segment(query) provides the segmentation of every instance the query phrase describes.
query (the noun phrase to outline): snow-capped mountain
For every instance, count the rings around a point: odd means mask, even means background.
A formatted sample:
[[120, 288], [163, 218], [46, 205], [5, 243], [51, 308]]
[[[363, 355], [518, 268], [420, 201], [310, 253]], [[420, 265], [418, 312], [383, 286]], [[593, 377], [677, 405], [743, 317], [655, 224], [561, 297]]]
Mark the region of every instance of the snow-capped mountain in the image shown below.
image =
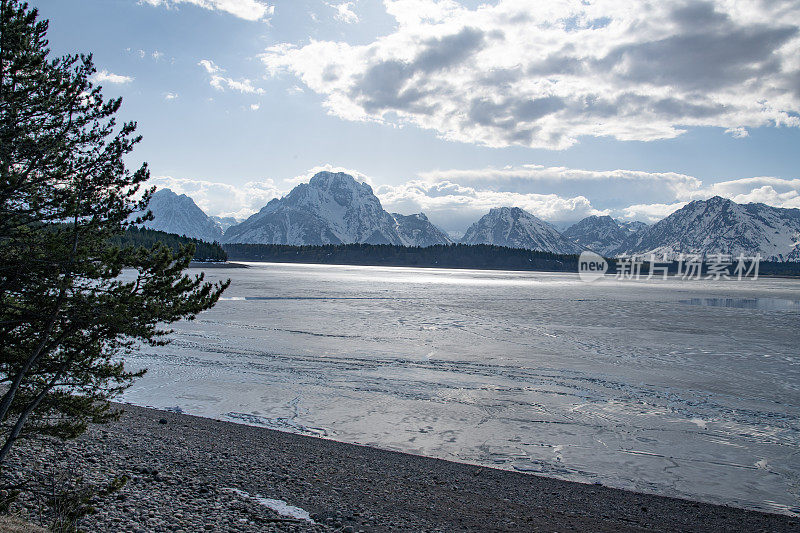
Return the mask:
[[637, 233], [649, 227], [647, 223], [639, 221], [624, 221], [619, 219], [615, 219], [615, 221], [621, 229], [625, 232], [627, 236]]
[[228, 228], [223, 239], [225, 243], [248, 243], [308, 245], [354, 243], [413, 245], [445, 244], [450, 242], [446, 235], [427, 220], [424, 215], [413, 215], [409, 217], [394, 216], [386, 212], [368, 184], [358, 182], [350, 175], [343, 173], [319, 172], [307, 183], [299, 185], [283, 198], [271, 200], [265, 207], [242, 223]]
[[628, 231], [622, 229], [614, 219], [609, 216], [590, 216], [567, 228], [563, 235], [583, 247], [602, 255], [607, 256], [616, 251], [629, 235]]
[[217, 224], [218, 224], [223, 232], [233, 225], [239, 224], [242, 220], [232, 217], [227, 217], [215, 216], [213, 215], [208, 217]]
[[466, 232], [461, 242], [465, 244], [489, 244], [517, 248], [522, 248], [562, 254], [571, 254], [580, 253], [584, 248], [565, 237], [550, 225], [531, 214], [519, 208], [502, 207], [493, 209], [470, 227]]
[[223, 234], [221, 226], [205, 214], [195, 203], [191, 198], [185, 195], [179, 195], [167, 188], [157, 190], [151, 198], [148, 208], [154, 214], [154, 220], [146, 222], [143, 226], [152, 229], [199, 239], [208, 242], [220, 241]]
[[404, 245], [409, 246], [419, 246], [423, 247], [441, 244], [450, 244], [453, 242], [447, 234], [431, 223], [423, 213], [411, 215], [403, 215], [396, 213], [390, 213], [395, 221], [397, 233]]
[[764, 204], [740, 204], [717, 196], [708, 200], [692, 202], [659, 222], [632, 236], [618, 248], [617, 253], [635, 254], [694, 253], [713, 254], [717, 253], [752, 256], [759, 253], [764, 259], [778, 261], [800, 261], [800, 209], [775, 208]]

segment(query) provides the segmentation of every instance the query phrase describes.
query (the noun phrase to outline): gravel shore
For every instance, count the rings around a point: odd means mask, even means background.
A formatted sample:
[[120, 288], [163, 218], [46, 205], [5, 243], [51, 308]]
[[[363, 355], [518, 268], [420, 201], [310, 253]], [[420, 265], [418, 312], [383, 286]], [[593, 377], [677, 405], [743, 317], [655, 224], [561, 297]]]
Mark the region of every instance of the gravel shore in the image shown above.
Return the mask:
[[[347, 532], [438, 531], [800, 531], [800, 519], [556, 480], [527, 474], [485, 468], [184, 415], [124, 405], [125, 413], [119, 422], [90, 429], [87, 434], [56, 452], [46, 452], [27, 445], [16, 452], [14, 468], [29, 468], [39, 462], [38, 469], [81, 472], [96, 482], [127, 474], [132, 479], [117, 493], [95, 504], [99, 512], [87, 518], [80, 527], [88, 531], [334, 531]], [[258, 497], [280, 500], [308, 512], [311, 520], [276, 513]], [[35, 503], [24, 498], [11, 510], [36, 522]]]

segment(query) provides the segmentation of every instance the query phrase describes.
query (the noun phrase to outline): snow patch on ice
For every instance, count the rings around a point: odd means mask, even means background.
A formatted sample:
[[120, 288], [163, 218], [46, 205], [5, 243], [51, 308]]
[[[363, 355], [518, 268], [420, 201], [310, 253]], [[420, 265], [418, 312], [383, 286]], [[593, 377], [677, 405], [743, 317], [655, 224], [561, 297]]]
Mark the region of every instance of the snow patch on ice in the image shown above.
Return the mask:
[[704, 420], [699, 418], [691, 418], [690, 422], [696, 425], [700, 428], [703, 429], [707, 429], [707, 421]]

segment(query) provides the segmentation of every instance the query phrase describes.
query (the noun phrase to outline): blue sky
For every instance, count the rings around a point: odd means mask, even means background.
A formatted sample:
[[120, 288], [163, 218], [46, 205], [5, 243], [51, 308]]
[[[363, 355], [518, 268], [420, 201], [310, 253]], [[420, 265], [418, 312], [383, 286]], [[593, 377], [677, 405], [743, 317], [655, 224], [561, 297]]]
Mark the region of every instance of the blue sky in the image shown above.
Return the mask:
[[270, 1], [252, 0], [33, 0], [43, 17], [51, 20], [50, 39], [54, 53], [93, 51], [105, 94], [124, 96], [123, 117], [137, 120], [144, 139], [132, 161], [148, 160], [156, 183], [190, 195], [208, 214], [246, 216], [321, 168], [342, 168], [371, 184], [387, 209], [407, 213], [422, 211], [443, 228], [456, 234], [491, 207], [516, 204], [551, 222], [565, 223], [593, 213], [652, 222], [692, 200], [720, 194], [742, 202], [761, 201], [781, 207], [800, 207], [800, 59], [800, 9], [795, 2], [596, 2], [500, 0], [488, 3], [447, 0]]

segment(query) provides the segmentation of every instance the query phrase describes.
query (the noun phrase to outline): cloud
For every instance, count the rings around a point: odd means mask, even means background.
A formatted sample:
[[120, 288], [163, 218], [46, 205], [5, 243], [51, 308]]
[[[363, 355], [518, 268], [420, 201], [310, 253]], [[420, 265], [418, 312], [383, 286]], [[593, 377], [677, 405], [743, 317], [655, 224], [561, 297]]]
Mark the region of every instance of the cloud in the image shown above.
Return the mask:
[[299, 175], [284, 179], [282, 182], [292, 187], [302, 183], [307, 183], [316, 174], [324, 171], [336, 173], [342, 172], [352, 176], [356, 181], [374, 186], [372, 179], [368, 176], [362, 173], [357, 170], [339, 166], [335, 166], [330, 164], [326, 164], [322, 165], [318, 165]]
[[523, 193], [534, 191], [544, 194], [556, 194], [569, 197], [586, 196], [596, 205], [602, 205], [606, 209], [619, 209], [632, 203], [649, 202], [659, 198], [687, 198], [703, 188], [702, 181], [692, 176], [671, 172], [649, 172], [630, 170], [595, 171], [562, 167], [547, 167], [539, 165], [524, 165], [520, 167], [428, 171], [421, 173], [420, 177], [430, 182], [446, 180], [482, 189]]
[[800, 127], [800, 4], [792, 1], [747, 2], [700, 0], [669, 2], [576, 2], [557, 0], [532, 7], [526, 0], [499, 0], [470, 9], [452, 0], [385, 0], [386, 10], [398, 23], [392, 32], [364, 45], [312, 40], [304, 44], [283, 43], [270, 47], [260, 56], [269, 74], [289, 72], [322, 97], [329, 113], [347, 120], [412, 125], [434, 131], [444, 139], [498, 147], [515, 145], [563, 150], [586, 136], [643, 141], [674, 138], [693, 126], [713, 126], [741, 138], [750, 127], [775, 126]]
[[335, 19], [342, 22], [350, 24], [357, 23], [359, 22], [359, 18], [353, 10], [354, 2], [343, 2], [339, 4], [326, 3], [327, 5], [336, 10]]
[[791, 208], [800, 207], [797, 200], [800, 195], [800, 179], [787, 179], [772, 177], [753, 177], [722, 181], [708, 186], [684, 197], [686, 199], [704, 199], [718, 195], [731, 199], [739, 203], [760, 202], [776, 207]]
[[754, 189], [747, 193], [737, 195], [732, 198], [735, 202], [742, 203], [760, 203], [787, 208], [800, 208], [800, 192], [797, 190], [792, 190], [782, 193], [778, 193], [772, 186], [767, 185]]
[[167, 92], [164, 96], [165, 100], [169, 101], [174, 100], [179, 98], [179, 95], [176, 93], [171, 92]]
[[135, 80], [133, 77], [122, 75], [115, 74], [110, 72], [106, 70], [102, 70], [91, 76], [91, 81], [98, 84], [104, 83], [119, 84], [125, 84], [130, 83]]
[[208, 74], [217, 74], [224, 71], [219, 67], [212, 61], [207, 59], [204, 59], [200, 61], [199, 60], [198, 65], [205, 69]]
[[630, 220], [637, 220], [650, 223], [654, 223], [662, 219], [685, 206], [689, 202], [677, 202], [670, 204], [663, 204], [659, 203], [649, 204], [638, 204], [629, 206], [622, 211], [622, 218]]
[[[191, 196], [208, 214], [244, 218], [256, 212], [270, 200], [284, 195], [299, 183], [306, 183], [319, 171], [342, 172], [352, 175], [356, 180], [370, 185], [386, 210], [406, 214], [424, 212], [434, 224], [453, 234], [462, 234], [467, 227], [494, 207], [520, 207], [549, 222], [559, 225], [571, 223], [591, 215], [610, 215], [616, 218], [656, 222], [691, 202], [719, 195], [740, 203], [759, 202], [781, 208], [800, 208], [800, 178], [755, 177], [722, 181], [707, 185], [693, 177], [675, 173], [653, 173], [626, 170], [598, 171], [532, 165], [516, 168], [449, 171], [430, 171], [404, 183], [375, 185], [374, 179], [356, 170], [327, 164], [314, 167], [296, 176], [276, 181], [269, 179], [237, 186], [200, 180], [165, 177], [152, 178], [152, 183]], [[620, 196], [619, 191], [634, 191], [623, 201], [614, 199]]]
[[520, 207], [539, 217], [551, 222], [577, 221], [587, 216], [608, 214], [608, 211], [595, 209], [585, 196], [564, 197], [554, 194], [525, 193], [479, 189], [448, 181], [431, 182], [420, 180], [414, 180], [398, 186], [385, 185], [377, 187], [375, 191], [385, 209], [406, 214], [424, 212], [432, 222], [448, 232], [457, 233], [463, 232], [467, 226], [488, 212], [491, 208], [507, 206]]
[[193, 199], [198, 206], [208, 215], [227, 216], [243, 219], [248, 217], [259, 210], [272, 199], [283, 195], [283, 191], [279, 190], [271, 179], [249, 182], [239, 186], [203, 180], [160, 176], [151, 178], [148, 184], [160, 188], [168, 188], [179, 194], [185, 194]]
[[210, 75], [209, 83], [215, 89], [221, 91], [230, 90], [237, 91], [243, 94], [264, 94], [264, 90], [255, 86], [251, 80], [246, 78], [236, 79], [223, 76], [224, 70], [209, 59], [204, 59], [197, 63]]
[[240, 18], [251, 21], [267, 21], [274, 13], [274, 7], [261, 0], [141, 0], [139, 2], [153, 6], [164, 6], [168, 8], [174, 8], [181, 4], [188, 4], [214, 11], [215, 10], [225, 12]]
[[730, 135], [734, 138], [739, 139], [745, 138], [749, 136], [749, 131], [744, 127], [738, 127], [725, 129], [725, 133]]

